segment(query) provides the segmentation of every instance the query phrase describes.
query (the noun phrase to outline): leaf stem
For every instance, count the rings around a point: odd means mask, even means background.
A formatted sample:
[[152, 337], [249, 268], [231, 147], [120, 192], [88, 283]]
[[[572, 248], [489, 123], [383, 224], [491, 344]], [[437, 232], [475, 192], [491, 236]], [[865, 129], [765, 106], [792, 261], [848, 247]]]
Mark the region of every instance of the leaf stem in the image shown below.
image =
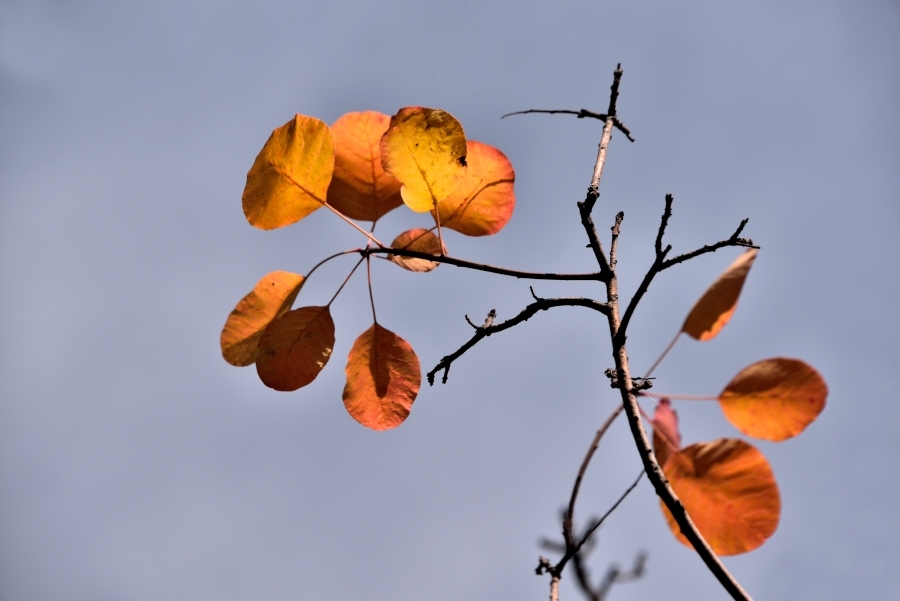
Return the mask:
[[340, 286], [326, 306], [329, 307], [334, 301], [345, 286], [349, 281], [357, 269], [366, 257], [361, 257], [344, 280]]

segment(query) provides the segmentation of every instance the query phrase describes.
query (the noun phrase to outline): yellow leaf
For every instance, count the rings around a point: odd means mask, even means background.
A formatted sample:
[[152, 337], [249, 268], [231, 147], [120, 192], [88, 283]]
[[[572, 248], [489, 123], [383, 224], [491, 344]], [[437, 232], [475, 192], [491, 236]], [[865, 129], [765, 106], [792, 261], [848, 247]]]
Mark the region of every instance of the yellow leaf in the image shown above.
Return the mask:
[[290, 122], [274, 130], [249, 171], [243, 197], [243, 208], [248, 221], [254, 226], [267, 230], [282, 227], [298, 221], [324, 205], [335, 162], [334, 141], [330, 130], [321, 120], [297, 114]]
[[262, 335], [259, 344], [259, 354], [256, 362], [258, 374], [263, 383], [278, 391], [292, 391], [307, 385], [314, 380], [326, 364], [332, 352], [334, 344], [334, 325], [329, 308], [325, 307], [303, 307], [286, 313], [272, 322]]
[[745, 435], [777, 442], [796, 436], [815, 420], [824, 408], [828, 392], [827, 385], [817, 371], [799, 359], [775, 358], [758, 362], [742, 370], [725, 388], [718, 398], [726, 418]]
[[378, 431], [393, 428], [401, 424], [408, 416], [421, 384], [421, 371], [418, 359], [409, 343], [376, 323], [356, 339], [349, 355], [346, 370], [347, 381], [343, 394], [343, 398], [346, 409], [353, 418], [363, 425]]
[[331, 127], [335, 140], [335, 157], [334, 176], [329, 187], [327, 197], [328, 203], [344, 214], [354, 219], [374, 221], [403, 203], [400, 193], [401, 183], [382, 169], [380, 142], [390, 123], [390, 117], [374, 111], [347, 113], [336, 121]]
[[696, 303], [689, 314], [681, 330], [694, 338], [701, 341], [709, 340], [715, 337], [730, 320], [737, 306], [738, 299], [747, 276], [757, 254], [758, 249], [749, 249], [729, 266]]
[[289, 310], [297, 296], [305, 280], [302, 275], [281, 271], [277, 271], [268, 274], [259, 281], [251, 292], [242, 299], [228, 317], [220, 338], [220, 343], [223, 356], [228, 363], [238, 366], [248, 366], [256, 361], [259, 341], [266, 327], [275, 319]]
[[451, 115], [443, 110], [420, 107], [407, 107], [402, 109], [391, 119], [390, 126], [380, 141], [383, 169], [402, 183], [401, 194], [403, 200], [413, 211], [422, 212], [432, 210], [438, 202], [453, 193], [465, 177], [467, 148], [465, 135], [461, 124]]
[[[694, 444], [671, 456], [664, 468], [664, 473], [696, 526], [715, 552], [720, 555], [733, 555], [751, 551], [764, 543], [776, 530], [780, 517], [780, 498], [778, 488], [769, 463], [756, 448], [741, 440], [724, 438], [708, 443]], [[670, 528], [680, 542], [690, 546], [665, 504], [660, 505]]]
[[470, 236], [493, 235], [504, 227], [511, 217], [515, 206], [514, 184], [515, 174], [511, 164], [505, 155], [499, 149], [471, 140], [467, 144], [467, 168], [464, 180], [452, 194], [437, 203], [437, 209], [440, 213], [440, 225]]
[[[446, 254], [446, 248], [442, 249], [440, 241], [437, 236], [428, 230], [421, 228], [413, 228], [402, 233], [395, 238], [391, 245], [393, 248], [404, 249], [435, 255]], [[416, 272], [427, 272], [436, 268], [441, 263], [424, 259], [391, 255], [389, 259], [405, 269]]]

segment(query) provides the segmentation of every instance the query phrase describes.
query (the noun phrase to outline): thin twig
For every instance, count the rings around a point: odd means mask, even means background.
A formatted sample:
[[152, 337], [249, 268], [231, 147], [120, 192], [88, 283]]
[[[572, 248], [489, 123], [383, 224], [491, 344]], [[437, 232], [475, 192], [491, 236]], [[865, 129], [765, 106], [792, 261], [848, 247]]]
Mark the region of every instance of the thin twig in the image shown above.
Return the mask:
[[622, 411], [623, 407], [620, 405], [606, 420], [597, 431], [591, 445], [588, 450], [583, 460], [575, 481], [573, 487], [568, 507], [564, 515], [563, 522], [563, 535], [567, 546], [574, 545], [574, 538], [572, 534], [574, 510], [582, 481], [587, 469], [603, 435], [609, 427]]
[[[752, 240], [739, 237], [749, 219], [744, 219], [733, 234], [728, 238], [667, 260], [665, 258], [671, 249], [671, 245], [666, 246], [661, 252], [657, 252], [656, 259], [647, 272], [637, 290], [628, 305], [622, 317], [621, 324], [616, 335], [621, 339], [623, 343], [629, 323], [638, 304], [657, 274], [675, 265], [705, 254], [716, 251], [721, 248], [735, 246], [742, 247], [759, 248], [753, 245]], [[657, 239], [661, 245], [662, 236], [667, 220], [665, 212]], [[666, 210], [670, 210], [669, 196], [667, 196]]]
[[444, 369], [442, 383], [446, 383], [448, 378], [451, 364], [482, 339], [493, 334], [510, 328], [530, 318], [540, 311], [560, 306], [580, 306], [593, 309], [607, 315], [607, 309], [605, 304], [586, 298], [572, 298], [559, 298], [545, 299], [539, 298], [533, 303], [527, 306], [516, 316], [498, 324], [493, 324], [481, 326], [476, 326], [466, 317], [467, 321], [476, 331], [472, 338], [453, 353], [442, 358], [440, 362], [426, 375], [430, 385], [434, 384], [435, 373]]
[[608, 511], [591, 525], [584, 534], [576, 546], [580, 549], [588, 539], [605, 520], [624, 500], [628, 495], [637, 485], [644, 474], [644, 470], [641, 470], [634, 482], [626, 490]]
[[618, 240], [621, 224], [624, 218], [624, 212], [620, 211], [616, 216], [614, 225], [611, 229], [611, 241], [609, 261], [610, 266], [614, 271], [617, 261], [617, 254]]
[[525, 279], [569, 281], [603, 281], [604, 277], [602, 273], [566, 274], [551, 273], [529, 272], [510, 269], [458, 259], [445, 255], [437, 255], [406, 249], [385, 247], [381, 248], [372, 247], [358, 250], [361, 255], [366, 256], [373, 254], [384, 254], [423, 259], [436, 262], [454, 265], [459, 267]]

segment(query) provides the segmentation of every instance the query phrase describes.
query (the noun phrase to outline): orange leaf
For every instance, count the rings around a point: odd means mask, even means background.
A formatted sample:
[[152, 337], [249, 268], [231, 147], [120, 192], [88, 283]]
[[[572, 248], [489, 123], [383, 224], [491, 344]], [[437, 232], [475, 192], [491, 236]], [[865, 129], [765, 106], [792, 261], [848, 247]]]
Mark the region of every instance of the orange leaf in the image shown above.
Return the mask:
[[[446, 248], [442, 249], [440, 240], [431, 232], [422, 228], [413, 228], [402, 233], [395, 238], [391, 245], [394, 248], [406, 249], [434, 255], [439, 255], [446, 252]], [[416, 272], [427, 272], [436, 268], [440, 263], [423, 259], [391, 255], [389, 259], [405, 269]]]
[[664, 467], [670, 456], [681, 449], [681, 436], [679, 431], [677, 414], [671, 407], [671, 400], [663, 397], [656, 408], [652, 422], [653, 426], [653, 449], [660, 467]]
[[376, 111], [346, 113], [331, 126], [335, 141], [335, 156], [334, 175], [327, 193], [328, 203], [349, 217], [360, 220], [375, 221], [391, 210], [403, 204], [400, 194], [401, 182], [384, 172], [381, 161], [380, 140], [389, 127], [390, 118]]
[[[694, 444], [671, 456], [663, 471], [697, 528], [718, 555], [732, 555], [748, 552], [762, 545], [776, 530], [780, 517], [780, 498], [778, 488], [769, 463], [756, 448], [741, 440], [724, 438], [708, 443]], [[681, 543], [690, 546], [668, 509], [661, 504], [668, 525]]]
[[742, 370], [725, 388], [718, 398], [727, 419], [745, 435], [777, 442], [798, 435], [819, 415], [824, 408], [828, 390], [826, 383], [814, 368], [799, 360], [783, 358], [775, 358], [758, 362]]
[[383, 169], [402, 182], [401, 195], [404, 201], [413, 211], [424, 212], [433, 209], [435, 205], [456, 190], [464, 178], [466, 170], [466, 138], [461, 124], [451, 115], [443, 110], [420, 107], [405, 107], [391, 118], [390, 126], [382, 138], [380, 144]]
[[220, 338], [223, 356], [228, 363], [238, 366], [248, 366], [256, 361], [259, 341], [267, 326], [290, 309], [305, 280], [302, 275], [281, 271], [277, 271], [268, 274], [259, 281], [251, 292], [242, 299], [228, 317]]
[[248, 221], [254, 226], [267, 230], [282, 227], [298, 221], [324, 205], [335, 162], [334, 141], [330, 130], [321, 120], [297, 114], [290, 122], [274, 130], [249, 171], [243, 197], [243, 208]]
[[256, 362], [258, 374], [263, 383], [278, 391], [292, 391], [307, 385], [313, 381], [324, 367], [332, 352], [334, 344], [334, 325], [328, 306], [324, 307], [303, 307], [286, 313], [272, 322], [262, 335], [259, 344], [259, 355]]
[[468, 141], [466, 161], [468, 166], [465, 177], [457, 189], [451, 195], [437, 203], [440, 214], [440, 224], [469, 236], [479, 236], [495, 234], [504, 227], [511, 217], [515, 206], [514, 186], [515, 174], [511, 164], [505, 155], [494, 147], [475, 141]]
[[738, 299], [749, 271], [757, 255], [758, 249], [749, 249], [729, 266], [704, 294], [691, 310], [681, 330], [694, 338], [701, 341], [709, 340], [715, 337], [730, 320], [736, 308]]
[[419, 361], [409, 343], [375, 322], [369, 329], [357, 338], [349, 354], [346, 370], [347, 381], [343, 394], [345, 407], [352, 417], [363, 425], [378, 431], [397, 427], [406, 419], [420, 388], [421, 374]]

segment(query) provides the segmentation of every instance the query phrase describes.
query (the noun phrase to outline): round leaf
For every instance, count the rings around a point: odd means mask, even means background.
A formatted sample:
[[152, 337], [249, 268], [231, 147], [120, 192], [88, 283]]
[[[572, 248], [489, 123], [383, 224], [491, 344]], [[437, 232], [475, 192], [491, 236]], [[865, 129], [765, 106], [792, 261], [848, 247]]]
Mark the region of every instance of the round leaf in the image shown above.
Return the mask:
[[347, 381], [343, 394], [343, 398], [346, 409], [353, 418], [363, 425], [378, 431], [397, 427], [406, 419], [420, 388], [421, 380], [421, 371], [418, 359], [409, 343], [376, 323], [355, 340], [349, 355], [346, 370]]
[[267, 274], [259, 281], [251, 292], [240, 301], [227, 319], [220, 338], [220, 343], [223, 356], [228, 363], [238, 366], [248, 366], [256, 361], [259, 341], [266, 327], [275, 319], [289, 310], [297, 296], [304, 282], [304, 277], [290, 272], [278, 271]]
[[697, 302], [690, 312], [681, 330], [694, 338], [701, 341], [709, 340], [715, 337], [730, 320], [736, 309], [738, 300], [746, 278], [757, 254], [757, 249], [749, 249], [730, 265]]
[[745, 435], [777, 442], [798, 435], [819, 415], [824, 408], [828, 392], [826, 383], [816, 370], [800, 360], [784, 358], [775, 358], [758, 362], [742, 370], [725, 388], [718, 398], [727, 419]]
[[401, 183], [383, 170], [381, 159], [380, 140], [389, 127], [390, 118], [377, 111], [347, 113], [334, 123], [331, 128], [335, 141], [335, 156], [334, 175], [327, 193], [327, 202], [344, 214], [354, 219], [374, 221], [403, 203], [400, 193]]
[[332, 352], [334, 344], [334, 325], [328, 306], [324, 307], [303, 307], [286, 313], [272, 322], [262, 335], [259, 344], [259, 353], [256, 364], [259, 377], [267, 386], [280, 391], [290, 391], [298, 389], [311, 383], [325, 366]]
[[[394, 248], [401, 248], [434, 255], [446, 254], [446, 249], [441, 247], [440, 239], [433, 233], [422, 228], [413, 228], [402, 233], [395, 238], [391, 245]], [[416, 272], [428, 272], [438, 267], [440, 263], [424, 259], [391, 255], [389, 259], [405, 269]]]
[[[721, 439], [708, 443], [694, 444], [671, 456], [664, 469], [665, 474], [696, 526], [715, 552], [720, 555], [731, 555], [749, 552], [763, 544], [776, 530], [780, 517], [780, 498], [778, 488], [769, 463], [756, 448], [739, 439]], [[690, 545], [665, 505], [661, 505], [668, 524], [679, 541], [686, 545]]]
[[420, 107], [405, 107], [391, 118], [390, 126], [380, 142], [383, 169], [402, 183], [401, 194], [403, 200], [413, 211], [424, 212], [433, 209], [438, 202], [453, 193], [463, 180], [466, 170], [466, 138], [461, 124], [451, 115], [443, 110]]
[[469, 236], [479, 236], [495, 234], [504, 227], [511, 217], [515, 206], [514, 184], [515, 174], [511, 164], [505, 155], [494, 147], [475, 141], [467, 141], [467, 166], [465, 178], [456, 190], [446, 198], [437, 203], [441, 226], [450, 228]]
[[330, 130], [321, 120], [297, 114], [290, 122], [274, 130], [249, 171], [243, 197], [243, 208], [248, 221], [254, 226], [267, 230], [282, 227], [298, 221], [324, 205], [335, 162], [334, 141]]

